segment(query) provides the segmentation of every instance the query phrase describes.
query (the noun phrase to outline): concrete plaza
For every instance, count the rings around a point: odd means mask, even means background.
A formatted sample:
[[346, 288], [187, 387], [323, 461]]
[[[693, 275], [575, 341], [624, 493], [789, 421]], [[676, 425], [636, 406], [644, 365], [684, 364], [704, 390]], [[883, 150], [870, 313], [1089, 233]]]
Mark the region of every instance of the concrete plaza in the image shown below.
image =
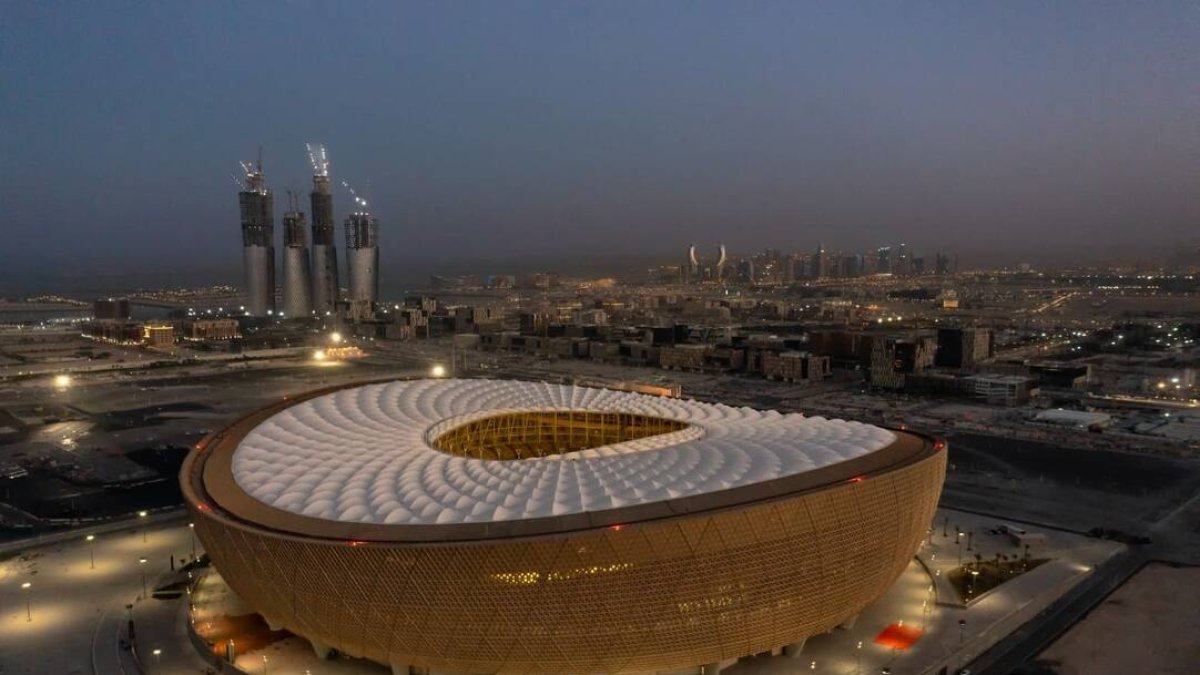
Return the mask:
[[[62, 541], [22, 550], [0, 564], [0, 672], [4, 675], [134, 674], [175, 675], [204, 673], [210, 666], [201, 658], [187, 635], [188, 595], [175, 599], [142, 599], [144, 571], [147, 592], [170, 577], [171, 556], [179, 563], [192, 555], [192, 536], [185, 519], [176, 517], [168, 521], [95, 534], [90, 543], [82, 531]], [[1120, 544], [1044, 529], [1036, 555], [1051, 561], [963, 605], [944, 578], [957, 563], [960, 539], [964, 561], [1018, 551], [1006, 536], [982, 534], [1001, 523], [995, 518], [942, 510], [920, 552], [889, 592], [849, 625], [810, 639], [797, 657], [762, 655], [746, 658], [722, 671], [730, 675], [838, 674], [881, 673], [885, 667], [894, 675], [935, 673], [944, 667], [955, 671], [1054, 601], [1122, 548]], [[379, 675], [388, 669], [361, 661], [317, 659], [304, 639], [286, 635], [240, 654], [236, 666], [248, 674]], [[210, 572], [215, 582], [202, 585], [195, 596], [198, 623], [220, 615], [243, 616], [252, 613]], [[893, 650], [876, 643], [875, 638], [892, 623], [924, 631], [910, 650]], [[136, 653], [124, 648], [126, 619], [131, 615], [137, 632]], [[973, 532], [970, 551], [954, 531], [956, 524], [962, 532]], [[947, 535], [941, 535], [945, 517]]]

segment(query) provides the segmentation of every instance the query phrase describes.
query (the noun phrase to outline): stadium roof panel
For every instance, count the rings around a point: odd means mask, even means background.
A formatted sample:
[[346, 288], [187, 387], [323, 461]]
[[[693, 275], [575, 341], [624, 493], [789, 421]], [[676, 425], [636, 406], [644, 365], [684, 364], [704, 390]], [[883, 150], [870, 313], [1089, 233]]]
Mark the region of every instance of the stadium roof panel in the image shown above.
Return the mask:
[[[251, 499], [288, 513], [330, 522], [390, 525], [437, 525], [515, 521], [597, 512], [704, 495], [810, 472], [870, 454], [897, 441], [893, 432], [866, 424], [569, 385], [497, 380], [408, 380], [343, 389], [291, 405], [260, 422], [242, 438], [231, 458], [232, 479]], [[465, 456], [434, 447], [450, 432], [459, 433], [459, 446], [477, 436], [493, 455]], [[555, 451], [527, 455], [531, 437]], [[525, 449], [524, 459], [495, 459]], [[678, 423], [656, 428], [656, 419]]]

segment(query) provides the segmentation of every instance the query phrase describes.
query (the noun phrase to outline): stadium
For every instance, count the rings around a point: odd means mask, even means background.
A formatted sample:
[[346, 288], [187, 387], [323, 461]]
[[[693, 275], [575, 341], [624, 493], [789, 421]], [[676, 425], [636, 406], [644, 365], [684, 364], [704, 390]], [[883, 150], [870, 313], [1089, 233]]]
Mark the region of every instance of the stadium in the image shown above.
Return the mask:
[[318, 391], [262, 409], [202, 441], [184, 462], [180, 480], [200, 538], [228, 585], [269, 623], [308, 639], [320, 654], [336, 652], [389, 665], [398, 673], [595, 673], [716, 672], [739, 657], [780, 650], [797, 652], [807, 637], [834, 629], [884, 594], [912, 559], [933, 517], [947, 465], [944, 443], [916, 433], [851, 422], [578, 386], [502, 380], [423, 379], [393, 381]]

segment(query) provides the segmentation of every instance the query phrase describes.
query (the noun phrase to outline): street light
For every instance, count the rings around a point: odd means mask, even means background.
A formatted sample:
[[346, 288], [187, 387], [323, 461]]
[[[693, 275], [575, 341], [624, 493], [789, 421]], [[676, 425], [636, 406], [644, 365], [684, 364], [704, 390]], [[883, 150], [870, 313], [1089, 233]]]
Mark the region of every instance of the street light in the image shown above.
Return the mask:
[[965, 627], [967, 623], [965, 619], [958, 619], [958, 625], [960, 629], [960, 649], [963, 644], [965, 632]]
[[23, 589], [26, 601], [27, 617], [27, 622], [32, 622], [31, 611], [30, 597], [31, 593], [31, 582], [25, 582], [20, 586]]
[[262, 655], [263, 669], [263, 675], [267, 675], [268, 671], [268, 659], [267, 655]]
[[193, 561], [197, 560], [196, 559], [196, 549], [195, 528], [194, 521], [188, 525], [190, 531], [191, 539], [191, 552]]
[[144, 510], [138, 512], [138, 516], [139, 520], [142, 524], [143, 543], [147, 542], [147, 534], [146, 529], [145, 520], [148, 516], [148, 512]]
[[979, 574], [979, 570], [971, 570], [971, 585], [969, 591], [969, 595], [973, 595], [975, 591], [976, 579]]
[[142, 591], [142, 598], [145, 599], [147, 595], [147, 586], [145, 566], [148, 561], [145, 557], [138, 558], [139, 567], [141, 571]]
[[435, 364], [431, 369], [430, 373], [432, 377], [436, 378], [440, 378], [445, 377], [446, 373], [446, 367], [440, 364]]
[[90, 569], [95, 569], [94, 560], [94, 547], [95, 535], [87, 535], [85, 540], [89, 543], [90, 563]]
[[70, 387], [72, 383], [72, 379], [70, 375], [66, 374], [60, 374], [55, 376], [53, 381], [55, 389], [64, 390]]
[[159, 648], [155, 648], [152, 652], [155, 658], [155, 673], [161, 672], [160, 663], [160, 658], [163, 651]]
[[330, 342], [333, 344], [339, 344], [343, 341], [343, 337], [340, 333], [336, 331], [330, 334]]
[[861, 652], [863, 644], [862, 641], [858, 641], [856, 648], [856, 669], [855, 671], [856, 675], [861, 675]]

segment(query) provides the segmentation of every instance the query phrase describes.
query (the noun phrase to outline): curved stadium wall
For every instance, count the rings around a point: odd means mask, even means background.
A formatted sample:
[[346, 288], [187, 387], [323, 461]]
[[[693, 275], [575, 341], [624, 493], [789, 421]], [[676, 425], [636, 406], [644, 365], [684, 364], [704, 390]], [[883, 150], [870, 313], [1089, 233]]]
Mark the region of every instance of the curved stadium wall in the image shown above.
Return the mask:
[[250, 497], [231, 479], [234, 452], [253, 428], [300, 401], [330, 393], [322, 391], [257, 412], [205, 441], [186, 460], [182, 474], [185, 496], [196, 517], [196, 530], [219, 571], [234, 590], [268, 620], [321, 646], [384, 663], [454, 673], [644, 673], [715, 663], [792, 644], [837, 626], [883, 595], [911, 560], [933, 517], [945, 470], [944, 444], [910, 432], [895, 432], [894, 442], [862, 456], [806, 472], [716, 492], [592, 513], [497, 522], [414, 525], [347, 524], [290, 514]]

